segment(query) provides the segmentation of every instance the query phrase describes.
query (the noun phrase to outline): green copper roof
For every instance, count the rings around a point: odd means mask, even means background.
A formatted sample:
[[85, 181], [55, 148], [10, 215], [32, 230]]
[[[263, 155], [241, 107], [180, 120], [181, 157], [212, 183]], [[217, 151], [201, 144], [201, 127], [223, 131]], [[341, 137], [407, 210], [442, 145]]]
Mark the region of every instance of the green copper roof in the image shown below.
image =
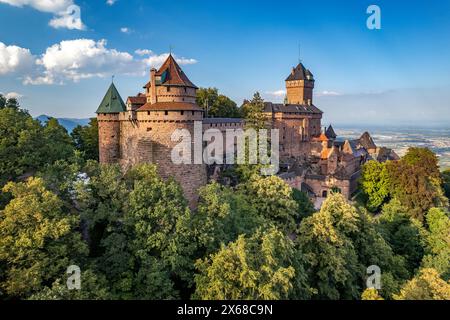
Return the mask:
[[102, 113], [119, 113], [125, 111], [126, 111], [126, 106], [121, 97], [114, 84], [115, 83], [112, 83], [107, 92], [96, 112], [97, 114]]

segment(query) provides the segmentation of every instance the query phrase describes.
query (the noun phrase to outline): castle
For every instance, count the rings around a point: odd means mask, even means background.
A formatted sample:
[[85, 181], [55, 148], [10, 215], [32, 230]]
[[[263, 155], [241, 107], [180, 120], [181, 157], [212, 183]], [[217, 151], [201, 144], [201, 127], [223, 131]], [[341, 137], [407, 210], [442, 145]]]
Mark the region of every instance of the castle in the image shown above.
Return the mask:
[[[245, 123], [244, 119], [226, 118], [205, 118], [203, 109], [196, 104], [196, 87], [189, 79], [170, 54], [159, 70], [152, 68], [150, 72], [150, 80], [144, 87], [145, 91], [127, 99], [126, 104], [122, 99], [113, 82], [96, 112], [99, 126], [99, 148], [100, 162], [109, 164], [118, 163], [125, 169], [140, 163], [156, 163], [162, 178], [174, 177], [180, 184], [191, 206], [195, 206], [198, 196], [197, 190], [206, 184], [212, 178], [206, 164], [189, 164], [175, 165], [171, 159], [171, 151], [177, 143], [170, 140], [175, 129], [187, 129], [193, 136], [195, 123], [201, 122], [203, 130], [214, 128], [223, 132], [227, 129], [244, 129]], [[362, 164], [371, 159], [382, 161], [398, 158], [394, 151], [376, 146], [372, 138], [366, 131], [360, 139], [340, 141], [332, 126], [322, 129], [321, 121], [323, 112], [313, 105], [314, 75], [300, 63], [291, 72], [286, 80], [286, 88], [287, 96], [284, 104], [265, 102], [263, 111], [267, 121], [267, 128], [280, 129], [280, 157], [282, 170], [278, 175], [294, 188], [307, 192], [312, 199], [319, 203], [332, 190], [339, 190], [348, 198], [355, 192]]]

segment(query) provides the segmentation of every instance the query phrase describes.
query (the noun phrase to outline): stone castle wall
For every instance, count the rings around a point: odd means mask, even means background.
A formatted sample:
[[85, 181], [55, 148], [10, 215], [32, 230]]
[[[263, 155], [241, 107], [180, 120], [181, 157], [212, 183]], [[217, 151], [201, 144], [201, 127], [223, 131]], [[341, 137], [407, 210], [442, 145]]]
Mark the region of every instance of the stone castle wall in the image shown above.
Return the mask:
[[153, 163], [157, 165], [159, 174], [165, 179], [172, 177], [179, 182], [191, 206], [194, 207], [198, 199], [198, 189], [207, 184], [206, 165], [185, 164], [177, 165], [172, 162], [171, 154], [172, 150], [179, 142], [171, 142], [172, 133], [177, 129], [187, 129], [194, 137], [194, 121], [201, 120], [201, 112], [184, 111], [182, 116], [181, 111], [168, 111], [167, 114], [163, 111], [144, 111], [142, 112], [136, 112], [136, 120], [130, 120], [126, 113], [121, 113], [120, 130], [120, 152], [122, 156], [120, 160], [122, 167], [129, 168], [137, 164], [146, 163]]

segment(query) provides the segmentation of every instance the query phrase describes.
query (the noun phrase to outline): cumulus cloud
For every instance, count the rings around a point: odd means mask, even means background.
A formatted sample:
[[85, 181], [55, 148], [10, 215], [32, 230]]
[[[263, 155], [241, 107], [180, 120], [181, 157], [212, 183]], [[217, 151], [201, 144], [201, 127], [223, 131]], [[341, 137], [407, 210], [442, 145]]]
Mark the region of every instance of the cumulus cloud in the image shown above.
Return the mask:
[[111, 6], [115, 4], [117, 1], [118, 0], [107, 0], [106, 3]]
[[12, 74], [15, 73], [19, 74], [25, 72], [27, 72], [31, 70], [34, 64], [35, 58], [31, 53], [29, 49], [22, 48], [14, 45], [8, 46], [1, 42], [0, 43], [0, 75]]
[[119, 30], [123, 33], [127, 33], [125, 34], [131, 33], [131, 29], [127, 27], [123, 27]]
[[48, 48], [44, 54], [36, 61], [37, 65], [42, 67], [44, 70], [42, 75], [35, 78], [28, 77], [24, 83], [31, 84], [45, 84], [62, 83], [66, 80], [77, 82], [81, 80], [96, 77], [104, 77], [112, 73], [123, 74], [128, 74], [137, 73], [139, 62], [134, 59], [132, 55], [128, 53], [106, 48], [106, 40], [95, 41], [90, 39], [80, 39], [76, 40], [63, 41]]
[[[20, 77], [24, 84], [39, 85], [63, 84], [68, 81], [77, 82], [86, 79], [97, 77], [107, 77], [113, 74], [135, 76], [144, 76], [150, 67], [159, 67], [169, 55], [169, 53], [157, 54], [147, 49], [136, 50], [134, 54], [124, 51], [108, 48], [106, 40], [78, 39], [62, 41], [49, 47], [40, 55], [33, 55], [30, 50], [16, 46], [7, 46], [0, 42], [0, 74], [14, 74]], [[195, 59], [174, 56], [177, 62], [183, 65], [197, 63]]]
[[22, 7], [27, 6], [31, 7], [39, 11], [49, 13], [53, 13], [54, 15], [53, 19], [48, 24], [54, 28], [63, 28], [80, 30], [84, 30], [85, 27], [81, 19], [81, 11], [79, 6], [74, 4], [73, 0], [0, 0], [0, 3], [3, 3], [18, 7]]

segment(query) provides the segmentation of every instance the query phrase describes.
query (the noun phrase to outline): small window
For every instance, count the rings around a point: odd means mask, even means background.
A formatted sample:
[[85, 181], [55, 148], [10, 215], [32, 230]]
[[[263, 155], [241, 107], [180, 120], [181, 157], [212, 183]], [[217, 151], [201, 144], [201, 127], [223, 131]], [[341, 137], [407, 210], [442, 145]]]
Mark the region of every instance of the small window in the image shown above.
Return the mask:
[[165, 116], [169, 115], [168, 114], [168, 111], [165, 111]]
[[171, 89], [169, 85], [167, 88], [167, 92], [170, 92], [170, 88]]
[[184, 115], [184, 111], [181, 111], [181, 115]]
[[192, 111], [192, 115], [195, 115], [195, 113], [196, 112]]
[[148, 110], [147, 115], [150, 115], [150, 111], [149, 112]]

